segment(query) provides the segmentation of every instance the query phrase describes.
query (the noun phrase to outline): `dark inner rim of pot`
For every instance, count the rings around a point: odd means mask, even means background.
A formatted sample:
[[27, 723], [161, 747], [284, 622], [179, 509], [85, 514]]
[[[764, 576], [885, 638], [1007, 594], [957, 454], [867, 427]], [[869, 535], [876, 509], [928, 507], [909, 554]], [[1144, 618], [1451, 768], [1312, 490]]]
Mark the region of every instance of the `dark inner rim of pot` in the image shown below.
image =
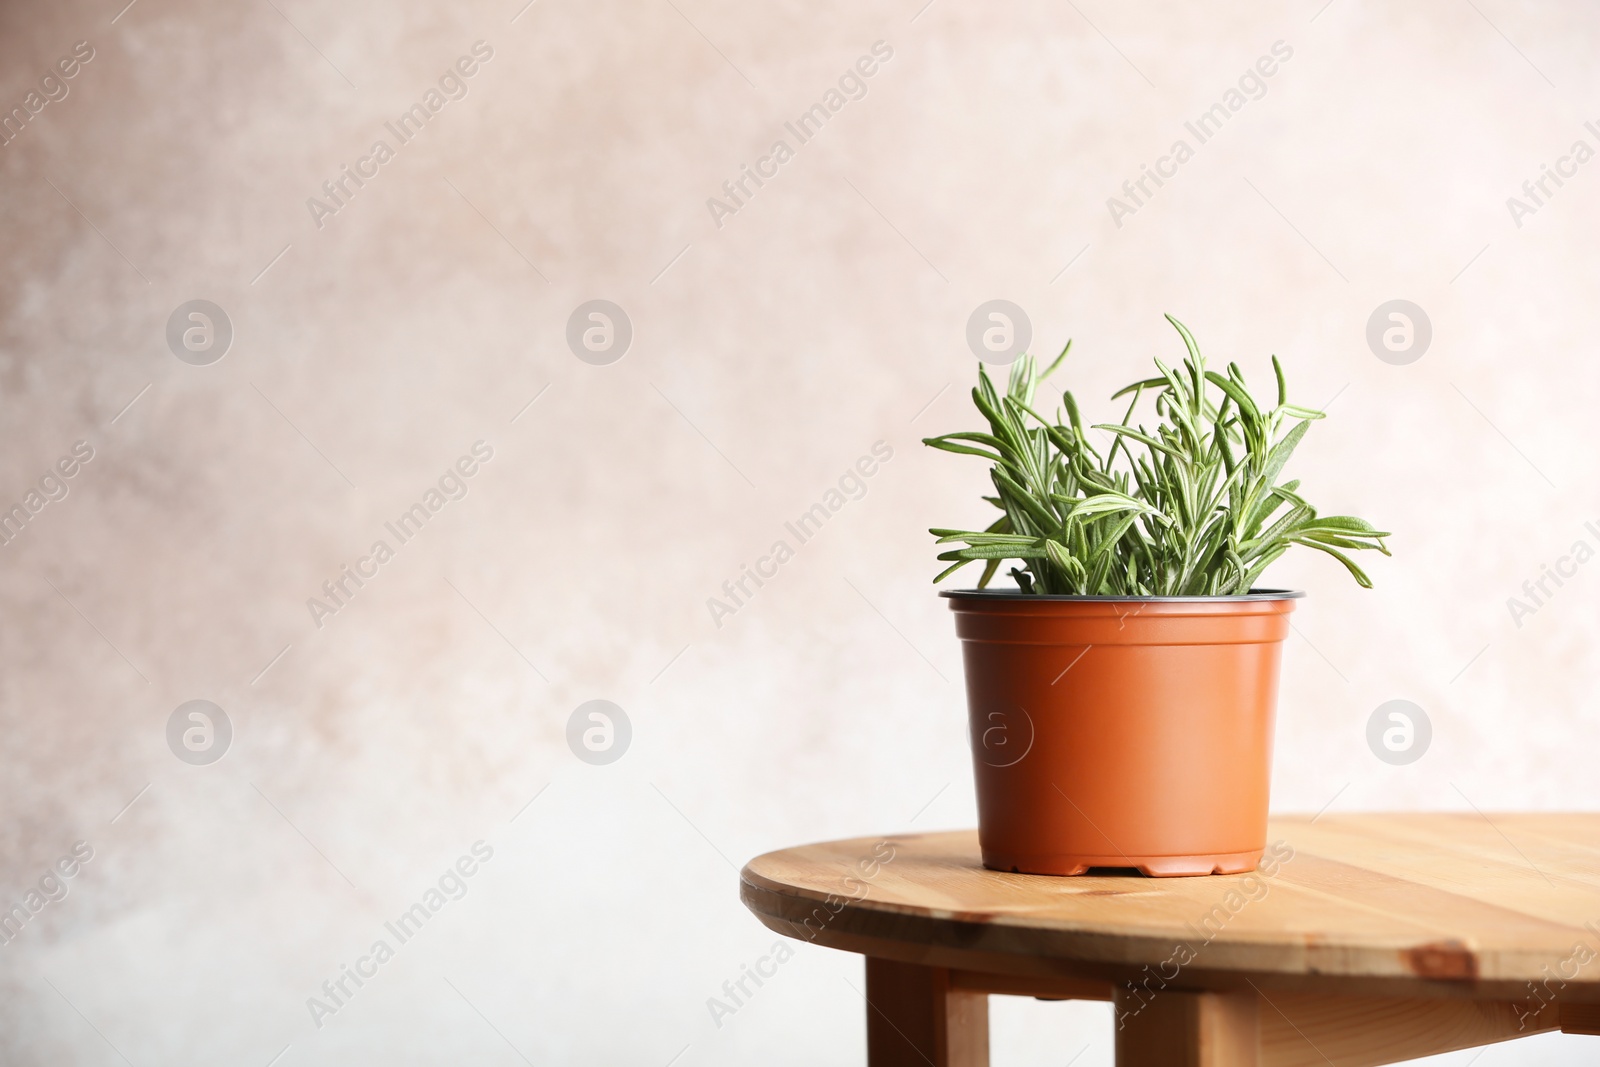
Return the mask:
[[1250, 593], [1229, 595], [1135, 596], [1049, 594], [1024, 593], [1019, 590], [994, 590], [960, 589], [939, 591], [939, 596], [954, 599], [1001, 599], [1027, 601], [1112, 602], [1211, 603], [1274, 600], [1303, 598], [1307, 595], [1303, 590], [1253, 589]]

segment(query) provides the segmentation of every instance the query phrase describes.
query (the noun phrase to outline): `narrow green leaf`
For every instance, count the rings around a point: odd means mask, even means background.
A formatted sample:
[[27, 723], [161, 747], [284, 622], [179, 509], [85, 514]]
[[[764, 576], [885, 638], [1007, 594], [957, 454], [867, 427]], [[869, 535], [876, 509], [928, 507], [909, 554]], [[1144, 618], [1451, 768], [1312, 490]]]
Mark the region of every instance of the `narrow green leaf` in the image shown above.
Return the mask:
[[1070, 338], [1066, 343], [1061, 352], [1043, 372], [1038, 376], [1038, 380], [1042, 381], [1048, 379], [1066, 360], [1072, 345], [1072, 341]]
[[1327, 417], [1324, 412], [1294, 405], [1282, 404], [1279, 409], [1286, 414], [1302, 419], [1317, 420]]

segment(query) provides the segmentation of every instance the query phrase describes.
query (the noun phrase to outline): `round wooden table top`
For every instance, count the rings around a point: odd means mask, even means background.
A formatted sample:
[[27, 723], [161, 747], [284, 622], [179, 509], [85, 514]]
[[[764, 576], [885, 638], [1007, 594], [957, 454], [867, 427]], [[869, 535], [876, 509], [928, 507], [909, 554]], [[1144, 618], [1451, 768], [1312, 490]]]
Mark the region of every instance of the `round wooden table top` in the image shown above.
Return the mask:
[[1272, 821], [1261, 869], [1248, 875], [1156, 879], [1117, 872], [1071, 878], [992, 872], [981, 867], [975, 830], [824, 842], [769, 853], [752, 860], [742, 872], [741, 898], [767, 926], [785, 935], [874, 956], [999, 975], [1116, 976], [1147, 967], [1251, 976], [1300, 976], [1321, 982], [1517, 987], [1554, 976], [1572, 993], [1600, 989], [1600, 814], [1410, 814], [1283, 817]]

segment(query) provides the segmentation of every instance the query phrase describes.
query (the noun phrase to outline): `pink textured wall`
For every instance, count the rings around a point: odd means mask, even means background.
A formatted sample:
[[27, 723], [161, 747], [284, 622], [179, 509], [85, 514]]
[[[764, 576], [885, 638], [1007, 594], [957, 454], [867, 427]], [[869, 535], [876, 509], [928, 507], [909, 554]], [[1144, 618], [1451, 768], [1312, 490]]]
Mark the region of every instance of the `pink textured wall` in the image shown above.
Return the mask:
[[[0, 1059], [17, 1063], [555, 1063], [699, 1064], [861, 1062], [859, 961], [807, 945], [731, 1017], [706, 1004], [775, 940], [737, 904], [735, 868], [755, 852], [825, 837], [970, 825], [974, 821], [957, 650], [924, 528], [979, 518], [982, 469], [916, 443], [972, 423], [967, 317], [990, 298], [1024, 307], [1041, 353], [1077, 339], [1066, 379], [1097, 416], [1111, 390], [1181, 351], [1160, 313], [1182, 317], [1217, 361], [1236, 359], [1263, 385], [1275, 351], [1300, 402], [1333, 404], [1298, 459], [1313, 499], [1396, 531], [1369, 594], [1324, 558], [1287, 558], [1270, 577], [1309, 590], [1287, 650], [1273, 803], [1279, 810], [1581, 808], [1595, 805], [1596, 567], [1586, 563], [1519, 619], [1506, 603], [1581, 541], [1600, 548], [1593, 425], [1596, 168], [1573, 144], [1599, 148], [1598, 14], [1579, 3], [1078, 4], [598, 2], [346, 3], [74, 0], [0, 7], [0, 109], [22, 108], [0, 157], [0, 507], [22, 504], [29, 521], [0, 550], [0, 903], [54, 895], [0, 951]], [[1110, 1064], [1106, 1009], [998, 1003], [996, 1062]], [[1422, 706], [1434, 735], [1422, 759], [1392, 767], [1366, 747], [1367, 717], [1390, 698]], [[1399, 298], [1425, 310], [1433, 341], [1415, 363], [1383, 363], [1365, 340], [1373, 309]], [[597, 366], [568, 349], [568, 317], [597, 298], [624, 309], [633, 335], [621, 360]], [[168, 719], [191, 699], [221, 706], [233, 733], [220, 761], [191, 765], [168, 747]], [[573, 709], [600, 698], [625, 710], [632, 740], [614, 763], [585, 764], [567, 741]], [[168, 318], [196, 298], [221, 307], [233, 333], [224, 357], [168, 347]], [[1584, 1039], [1552, 1037], [1490, 1051], [1487, 1064], [1583, 1062]], [[707, 607], [782, 539], [793, 552], [731, 615]], [[374, 973], [327, 1016], [307, 1002], [357, 964]], [[847, 498], [803, 545], [784, 526], [839, 489]], [[385, 927], [433, 892], [444, 903], [403, 945]], [[1238, 107], [1204, 143], [1185, 126], [1237, 92]], [[428, 521], [403, 541], [386, 527], [421, 502]], [[829, 120], [803, 140], [786, 127], [821, 102]], [[1546, 163], [1570, 175], [1530, 197]], [[420, 103], [421, 132], [389, 129]]]

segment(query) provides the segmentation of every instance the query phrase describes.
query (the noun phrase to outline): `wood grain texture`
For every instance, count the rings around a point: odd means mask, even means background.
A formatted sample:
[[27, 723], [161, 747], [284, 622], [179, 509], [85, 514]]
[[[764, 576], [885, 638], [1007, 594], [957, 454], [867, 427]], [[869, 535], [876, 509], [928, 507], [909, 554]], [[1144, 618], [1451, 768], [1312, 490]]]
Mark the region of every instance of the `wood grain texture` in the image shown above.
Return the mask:
[[1147, 999], [1123, 989], [1115, 996], [1115, 1067], [1257, 1067], [1261, 1064], [1258, 998], [1252, 993], [1211, 993], [1165, 992]]
[[1394, 993], [1415, 986], [1417, 996], [1494, 994], [1508, 1003], [1543, 982], [1565, 1001], [1600, 1002], [1600, 815], [1339, 814], [1274, 820], [1269, 835], [1284, 858], [1273, 869], [1249, 875], [1164, 879], [1119, 875], [1060, 878], [983, 870], [974, 831], [820, 843], [771, 853], [750, 861], [742, 875], [744, 901], [769, 927], [825, 945], [988, 973], [1125, 981], [1127, 973], [1164, 973], [1176, 986], [1213, 987], [1224, 979], [1303, 980], [1271, 988], [1323, 989], [1364, 980], [1368, 986], [1333, 991]]
[[1260, 1063], [1265, 1067], [1373, 1067], [1538, 1034], [1557, 1028], [1554, 1010], [1522, 1016], [1515, 1004], [1448, 998], [1405, 998], [1349, 997], [1280, 992], [1259, 995]]
[[990, 994], [1029, 996], [1049, 1000], [1112, 1001], [1115, 987], [1110, 982], [1058, 977], [1047, 978], [989, 974], [980, 972], [955, 970], [950, 972], [952, 987]]
[[1600, 1036], [1600, 1004], [1590, 1003], [1567, 1003], [1559, 1005], [1559, 1027], [1562, 1032], [1583, 1035]]
[[989, 1067], [988, 995], [952, 986], [949, 970], [868, 957], [866, 962], [868, 1067]]

